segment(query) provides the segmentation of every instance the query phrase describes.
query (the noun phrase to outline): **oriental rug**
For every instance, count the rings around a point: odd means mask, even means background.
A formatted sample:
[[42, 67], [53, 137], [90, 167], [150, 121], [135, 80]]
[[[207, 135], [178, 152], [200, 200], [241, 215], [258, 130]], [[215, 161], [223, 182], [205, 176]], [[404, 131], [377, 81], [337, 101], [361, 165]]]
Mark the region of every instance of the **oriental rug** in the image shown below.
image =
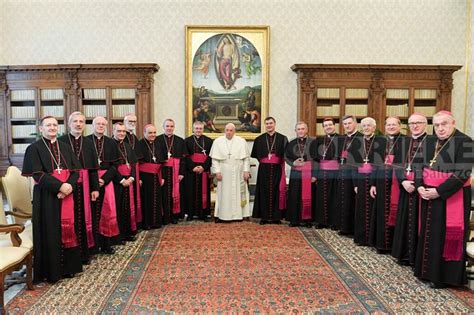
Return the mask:
[[33, 291], [21, 291], [6, 307], [11, 314], [28, 313], [235, 313], [302, 313], [321, 312], [338, 313], [449, 312], [468, 313], [473, 311], [473, 293], [468, 290], [435, 290], [413, 277], [410, 268], [398, 266], [389, 256], [379, 255], [367, 247], [356, 247], [351, 239], [337, 235], [334, 231], [303, 228], [290, 228], [285, 225], [261, 225], [251, 222], [225, 224], [197, 223], [173, 225], [162, 229], [140, 233], [136, 241], [117, 248], [117, 253], [112, 256], [97, 256], [81, 275], [71, 279], [64, 279], [54, 285], [42, 284]]

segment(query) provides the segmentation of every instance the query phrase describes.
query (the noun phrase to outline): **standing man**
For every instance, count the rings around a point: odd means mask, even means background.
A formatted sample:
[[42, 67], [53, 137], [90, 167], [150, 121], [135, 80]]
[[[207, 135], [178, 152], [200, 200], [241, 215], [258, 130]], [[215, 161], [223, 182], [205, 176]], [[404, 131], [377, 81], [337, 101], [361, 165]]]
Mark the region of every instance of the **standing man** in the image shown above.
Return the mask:
[[204, 123], [196, 120], [193, 124], [193, 134], [184, 140], [188, 154], [185, 159], [186, 165], [186, 171], [184, 179], [185, 203], [185, 207], [187, 215], [187, 220], [192, 221], [196, 215], [200, 220], [207, 221], [207, 218], [210, 213], [210, 171], [212, 160], [209, 155], [212, 145], [213, 140], [203, 134], [204, 130]]
[[33, 253], [34, 283], [45, 281], [55, 283], [63, 277], [69, 277], [82, 271], [81, 257], [75, 227], [75, 214], [73, 192], [76, 188], [76, 184], [79, 177], [78, 171], [80, 167], [69, 146], [57, 140], [58, 124], [57, 120], [51, 116], [47, 116], [41, 119], [39, 130], [42, 135], [41, 139], [31, 144], [26, 150], [22, 172], [22, 176], [31, 176], [35, 181], [33, 196]]
[[405, 143], [403, 150], [403, 161], [402, 168], [396, 172], [398, 179], [402, 186], [399, 199], [392, 249], [392, 256], [397, 259], [398, 263], [404, 265], [414, 265], [415, 260], [419, 229], [419, 195], [415, 188], [415, 169], [421, 169], [425, 160], [426, 152], [426, 133], [427, 119], [423, 114], [414, 113], [409, 117], [408, 121], [411, 137]]
[[285, 150], [285, 160], [291, 167], [288, 197], [288, 205], [287, 220], [290, 221], [290, 227], [296, 227], [303, 223], [310, 228], [314, 219], [314, 207], [315, 187], [316, 178], [314, 172], [315, 168], [313, 166], [314, 162], [310, 154], [310, 149], [312, 145], [313, 139], [308, 136], [308, 127], [305, 122], [299, 121], [295, 126], [296, 138], [289, 142]]
[[249, 193], [247, 183], [250, 176], [250, 153], [246, 141], [242, 138], [235, 135], [235, 125], [229, 122], [225, 127], [225, 136], [218, 137], [214, 142], [210, 154], [212, 161], [211, 171], [215, 175], [218, 182], [217, 191], [217, 197], [214, 215], [216, 218], [216, 222], [236, 220], [241, 220], [250, 216], [249, 197]]
[[354, 139], [363, 135], [357, 130], [357, 121], [354, 115], [347, 115], [342, 118], [342, 122], [345, 133], [346, 134], [338, 139], [338, 148], [340, 168], [338, 183], [338, 188], [339, 200], [336, 215], [336, 227], [339, 227], [339, 235], [349, 235], [354, 233], [354, 219], [355, 215], [354, 211], [355, 197], [353, 175], [356, 170], [352, 153]]
[[339, 174], [339, 165], [337, 147], [338, 136], [333, 118], [324, 118], [322, 125], [326, 136], [316, 138], [311, 149], [311, 155], [315, 157], [318, 183], [316, 189], [316, 195], [320, 198], [316, 198], [316, 207], [315, 228], [323, 228], [330, 227], [334, 229], [340, 225], [336, 218], [335, 213], [337, 206], [338, 199], [337, 188], [337, 181]]
[[91, 205], [91, 201], [95, 202], [99, 196], [98, 165], [97, 158], [92, 141], [82, 135], [85, 125], [85, 116], [80, 112], [74, 112], [69, 116], [68, 123], [70, 133], [57, 139], [70, 146], [77, 161], [80, 166], [78, 184], [74, 192], [74, 202], [76, 206], [75, 219], [76, 233], [81, 253], [82, 263], [88, 264], [91, 252], [95, 245]]
[[137, 221], [135, 203], [134, 183], [136, 176], [136, 171], [135, 164], [138, 162], [134, 152], [129, 144], [124, 141], [126, 137], [126, 129], [123, 123], [118, 122], [113, 125], [113, 136], [118, 148], [119, 156], [118, 160], [117, 171], [114, 182], [115, 182], [115, 193], [117, 197], [117, 214], [120, 233], [120, 240], [122, 245], [127, 241], [134, 241], [137, 230]]
[[381, 138], [383, 147], [385, 148], [384, 153], [383, 164], [377, 164], [374, 182], [370, 190], [371, 197], [375, 199], [376, 234], [375, 241], [375, 246], [378, 253], [385, 254], [391, 252], [393, 237], [393, 232], [396, 220], [400, 191], [400, 184], [396, 175], [395, 171], [402, 167], [402, 160], [404, 137], [400, 132], [401, 128], [401, 124], [398, 117], [388, 117], [385, 122], [385, 130], [386, 134], [385, 138]]
[[461, 286], [467, 284], [466, 267], [466, 243], [469, 232], [468, 227], [471, 203], [471, 173], [474, 162], [474, 143], [470, 137], [456, 129], [454, 118], [450, 112], [440, 111], [433, 116], [433, 123], [435, 134], [427, 139], [428, 145], [425, 153], [429, 163], [424, 165], [422, 169], [417, 170], [415, 177], [417, 191], [422, 199], [420, 231], [415, 264], [415, 274], [418, 278], [430, 281], [432, 287], [437, 288], [445, 287], [446, 285]]
[[175, 124], [174, 120], [169, 118], [164, 120], [163, 125], [164, 133], [158, 136], [156, 140], [161, 154], [165, 157], [165, 161], [162, 167], [162, 176], [164, 180], [164, 184], [162, 188], [163, 196], [163, 224], [177, 224], [179, 218], [181, 214], [181, 205], [183, 204], [181, 190], [181, 182], [184, 177], [185, 171], [185, 164], [186, 148], [184, 144], [184, 140], [180, 137], [174, 134]]
[[287, 137], [275, 131], [276, 122], [273, 117], [268, 117], [264, 120], [266, 132], [255, 139], [252, 150], [251, 157], [258, 159], [259, 163], [253, 211], [252, 217], [256, 218], [260, 218], [260, 224], [273, 223], [280, 224], [283, 212], [286, 208], [286, 187], [285, 164], [284, 156], [286, 145], [289, 143]]
[[[137, 146], [138, 142], [138, 138], [135, 134], [136, 132], [137, 118], [135, 114], [130, 113], [124, 117], [124, 124], [127, 130], [125, 141], [129, 143], [138, 160], [142, 157], [140, 151]], [[138, 168], [140, 164], [136, 163], [135, 166], [135, 173], [137, 177], [134, 183], [135, 202], [137, 223], [141, 228], [142, 220], [142, 208], [140, 182], [140, 172]]]
[[353, 148], [352, 152], [354, 161], [357, 168], [354, 181], [355, 185], [354, 190], [356, 194], [354, 229], [354, 243], [365, 246], [370, 245], [374, 245], [375, 241], [376, 226], [375, 221], [375, 215], [373, 207], [374, 199], [370, 194], [370, 189], [373, 183], [373, 179], [376, 173], [376, 165], [383, 163], [384, 149], [382, 137], [375, 137], [376, 121], [371, 117], [367, 117], [361, 120], [363, 137], [359, 137], [354, 140]]
[[99, 168], [98, 173], [99, 189], [99, 197], [92, 205], [93, 222], [96, 248], [101, 250], [102, 253], [110, 255], [114, 253], [114, 249], [111, 247], [113, 239], [119, 235], [119, 231], [117, 219], [116, 199], [113, 182], [117, 172], [116, 166], [118, 158], [118, 150], [115, 141], [105, 135], [108, 122], [103, 116], [96, 116], [92, 122], [93, 130], [93, 134], [86, 137], [93, 141], [94, 150]]
[[143, 217], [143, 227], [146, 231], [152, 228], [160, 228], [163, 223], [162, 194], [162, 188], [163, 180], [161, 174], [161, 162], [166, 160], [159, 149], [156, 141], [157, 131], [154, 125], [149, 124], [144, 127], [144, 138], [138, 141], [136, 150], [140, 153], [139, 165], [140, 177], [142, 182], [141, 189]]

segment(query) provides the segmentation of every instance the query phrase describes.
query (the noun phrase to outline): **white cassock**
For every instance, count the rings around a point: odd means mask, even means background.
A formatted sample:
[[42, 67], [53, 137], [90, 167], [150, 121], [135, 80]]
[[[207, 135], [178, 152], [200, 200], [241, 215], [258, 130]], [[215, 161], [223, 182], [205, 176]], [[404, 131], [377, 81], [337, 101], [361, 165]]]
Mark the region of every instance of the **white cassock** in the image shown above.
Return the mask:
[[218, 173], [222, 173], [222, 180], [218, 181], [217, 190], [217, 199], [215, 205], [214, 216], [224, 220], [240, 220], [251, 215], [249, 204], [249, 193], [247, 184], [244, 180], [243, 175], [244, 172], [250, 172], [250, 153], [245, 139], [235, 135], [230, 141], [225, 136], [221, 136], [214, 141], [209, 155], [212, 159], [212, 164], [211, 171], [213, 174]]

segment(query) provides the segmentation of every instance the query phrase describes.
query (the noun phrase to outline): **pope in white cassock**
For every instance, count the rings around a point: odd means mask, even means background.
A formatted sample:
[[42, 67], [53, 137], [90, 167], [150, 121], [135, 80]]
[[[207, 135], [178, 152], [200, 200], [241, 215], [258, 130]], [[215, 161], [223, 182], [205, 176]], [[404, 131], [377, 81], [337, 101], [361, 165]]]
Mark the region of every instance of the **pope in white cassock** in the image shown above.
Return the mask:
[[214, 216], [220, 220], [241, 220], [245, 217], [251, 217], [249, 202], [249, 193], [247, 183], [250, 176], [250, 153], [245, 139], [235, 135], [236, 128], [234, 124], [230, 123], [225, 126], [225, 135], [218, 138], [214, 141], [211, 149], [210, 156], [212, 160], [211, 172], [215, 175], [218, 181], [217, 190], [217, 198], [215, 206]]

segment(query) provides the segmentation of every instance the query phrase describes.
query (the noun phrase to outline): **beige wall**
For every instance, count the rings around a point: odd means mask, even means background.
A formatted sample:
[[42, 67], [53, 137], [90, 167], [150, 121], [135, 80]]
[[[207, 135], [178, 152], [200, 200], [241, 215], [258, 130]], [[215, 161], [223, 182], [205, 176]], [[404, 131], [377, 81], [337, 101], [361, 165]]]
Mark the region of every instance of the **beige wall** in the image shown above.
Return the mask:
[[[185, 112], [184, 71], [185, 25], [269, 25], [271, 33], [270, 82], [270, 114], [276, 117], [281, 131], [293, 137], [293, 126], [296, 121], [296, 75], [289, 69], [293, 63], [370, 63], [407, 64], [466, 64], [467, 14], [470, 4], [469, 0], [283, 0], [239, 1], [203, 0], [176, 0], [138, 1], [134, 0], [94, 1], [0, 0], [1, 40], [0, 63], [7, 64], [150, 62], [158, 63], [161, 68], [155, 79], [155, 122], [160, 123], [164, 117], [173, 117], [177, 122], [177, 134], [184, 135]], [[454, 112], [459, 122], [464, 122], [466, 91], [466, 73], [464, 68], [455, 74], [455, 87], [453, 95]], [[473, 103], [474, 94], [471, 87], [469, 99]], [[472, 61], [470, 79], [473, 80]]]

